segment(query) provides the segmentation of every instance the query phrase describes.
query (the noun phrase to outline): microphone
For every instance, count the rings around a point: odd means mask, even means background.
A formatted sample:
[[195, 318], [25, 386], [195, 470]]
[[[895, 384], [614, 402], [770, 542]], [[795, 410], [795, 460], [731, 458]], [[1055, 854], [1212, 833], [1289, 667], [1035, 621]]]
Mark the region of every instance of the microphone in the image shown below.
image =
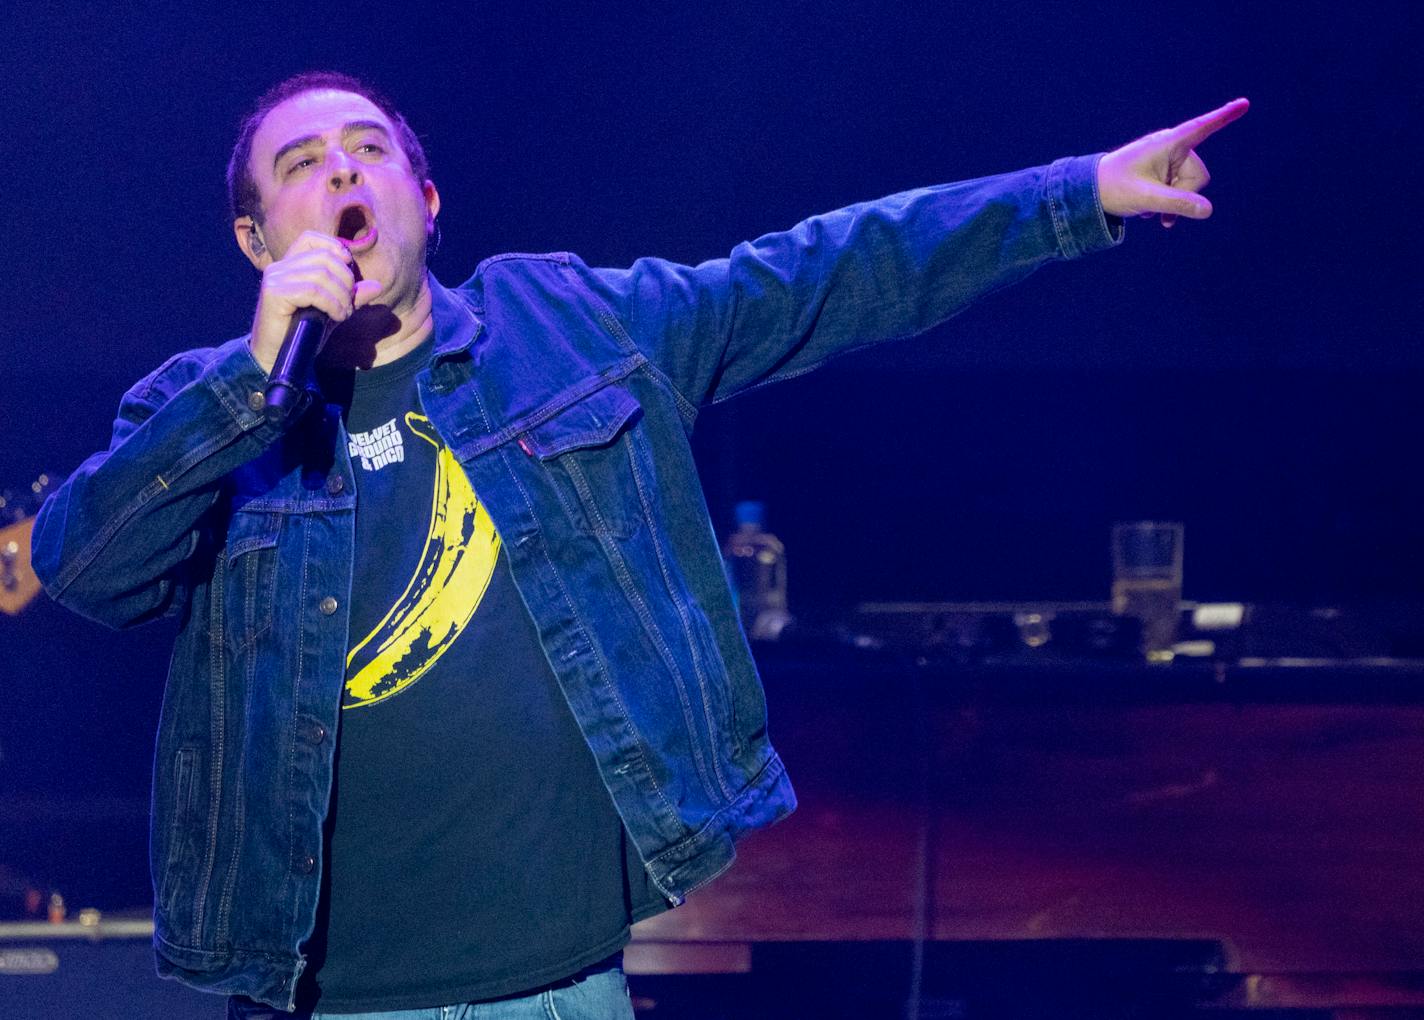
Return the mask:
[[330, 323], [326, 314], [314, 308], [306, 308], [298, 311], [292, 318], [269, 379], [265, 394], [265, 414], [268, 421], [277, 424], [282, 423], [304, 406], [306, 401], [305, 384], [315, 360], [322, 347]]

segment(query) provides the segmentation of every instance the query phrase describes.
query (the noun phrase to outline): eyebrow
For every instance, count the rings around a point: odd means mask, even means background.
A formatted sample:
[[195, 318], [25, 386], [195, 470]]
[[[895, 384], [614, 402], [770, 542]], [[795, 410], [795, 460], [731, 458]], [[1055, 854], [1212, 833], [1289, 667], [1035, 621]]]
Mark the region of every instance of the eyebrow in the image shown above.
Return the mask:
[[[290, 152], [304, 148], [322, 140], [322, 136], [318, 134], [310, 134], [290, 141], [279, 148], [273, 159], [273, 170], [275, 174], [281, 161]], [[355, 133], [368, 130], [379, 131], [389, 142], [390, 134], [386, 126], [378, 122], [367, 120], [350, 121], [342, 126], [341, 133], [343, 137]]]

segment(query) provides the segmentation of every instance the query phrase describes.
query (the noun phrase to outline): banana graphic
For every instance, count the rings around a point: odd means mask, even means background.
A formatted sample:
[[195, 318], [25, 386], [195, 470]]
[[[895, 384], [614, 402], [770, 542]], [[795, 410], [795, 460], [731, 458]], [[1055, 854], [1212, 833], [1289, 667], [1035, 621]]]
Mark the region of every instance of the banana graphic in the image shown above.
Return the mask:
[[423, 552], [404, 592], [380, 622], [347, 656], [348, 673], [361, 652], [374, 644], [369, 660], [347, 679], [343, 709], [373, 704], [399, 693], [425, 674], [465, 628], [489, 585], [501, 543], [486, 509], [479, 503], [465, 473], [425, 416], [410, 412], [404, 417], [411, 431], [437, 448], [431, 516]]

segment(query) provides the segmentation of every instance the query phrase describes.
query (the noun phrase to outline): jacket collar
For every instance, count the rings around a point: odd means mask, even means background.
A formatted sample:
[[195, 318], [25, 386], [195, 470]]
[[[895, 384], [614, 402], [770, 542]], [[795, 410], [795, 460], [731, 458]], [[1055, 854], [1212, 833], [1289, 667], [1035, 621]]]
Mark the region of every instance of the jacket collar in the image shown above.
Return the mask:
[[432, 315], [435, 340], [434, 355], [437, 359], [454, 355], [468, 350], [482, 331], [484, 324], [475, 311], [458, 293], [445, 287], [431, 274], [426, 274], [432, 298]]

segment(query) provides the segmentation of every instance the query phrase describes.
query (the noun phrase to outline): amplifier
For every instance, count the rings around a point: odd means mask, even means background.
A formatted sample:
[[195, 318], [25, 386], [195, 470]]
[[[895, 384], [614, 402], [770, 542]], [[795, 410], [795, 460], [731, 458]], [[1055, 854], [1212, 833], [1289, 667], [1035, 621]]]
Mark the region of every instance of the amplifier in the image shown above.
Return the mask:
[[223, 1020], [226, 997], [198, 992], [172, 981], [159, 978], [154, 970], [151, 920], [118, 920], [93, 923], [0, 923], [0, 1019], [15, 1020]]
[[1141, 623], [1134, 618], [1115, 615], [1106, 602], [940, 603], [864, 603], [858, 606], [845, 623], [856, 645], [975, 662], [990, 660], [1036, 662], [1061, 659], [1095, 659], [1140, 660]]

